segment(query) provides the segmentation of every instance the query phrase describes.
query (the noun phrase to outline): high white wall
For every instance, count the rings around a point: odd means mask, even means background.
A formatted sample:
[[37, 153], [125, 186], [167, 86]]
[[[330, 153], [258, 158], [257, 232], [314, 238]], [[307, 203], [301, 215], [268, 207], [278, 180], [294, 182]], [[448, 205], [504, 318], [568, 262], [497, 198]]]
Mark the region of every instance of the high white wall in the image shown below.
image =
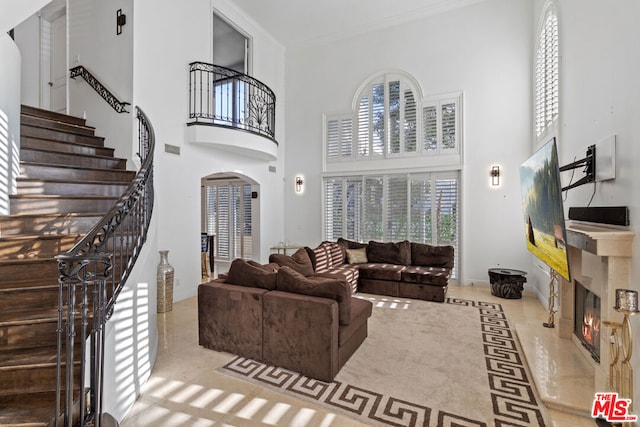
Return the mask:
[[18, 48], [12, 39], [5, 33], [0, 33], [0, 83], [0, 215], [7, 215], [9, 211], [9, 195], [15, 194], [16, 190], [15, 180], [19, 172], [20, 116], [20, 85], [21, 57]]
[[[637, 46], [640, 39], [640, 3], [633, 0], [620, 0], [613, 2], [602, 2], [595, 0], [558, 0], [560, 48], [560, 128], [558, 141], [559, 161], [563, 165], [584, 157], [587, 147], [612, 134], [616, 134], [616, 179], [599, 183], [595, 186], [589, 184], [569, 190], [564, 205], [566, 214], [570, 206], [585, 207], [593, 196], [592, 206], [628, 206], [630, 211], [630, 230], [638, 232], [640, 221], [640, 194], [638, 190], [640, 179], [640, 91], [640, 51]], [[636, 236], [633, 245], [633, 257], [630, 285], [633, 290], [640, 290], [640, 236]], [[635, 371], [639, 370], [638, 357], [640, 346], [636, 340], [633, 351], [632, 364]], [[536, 0], [534, 16], [536, 21], [544, 5], [543, 0]], [[638, 319], [632, 316], [631, 322], [636, 334], [640, 327]], [[565, 186], [570, 178], [571, 172], [563, 172], [562, 176]], [[640, 376], [636, 375], [633, 388], [640, 389]], [[544, 283], [538, 283], [542, 293], [546, 292], [547, 283], [540, 279]], [[581, 175], [577, 169], [575, 181]], [[621, 319], [605, 319], [617, 321]]]
[[[158, 248], [169, 250], [169, 261], [175, 268], [174, 300], [178, 301], [195, 295], [201, 279], [200, 258], [201, 178], [219, 172], [232, 172], [247, 176], [259, 184], [260, 228], [253, 230], [260, 235], [260, 259], [266, 263], [270, 246], [283, 239], [284, 202], [282, 192], [284, 145], [284, 50], [261, 29], [226, 1], [194, 0], [189, 3], [189, 7], [178, 7], [171, 1], [137, 0], [134, 5], [134, 102], [143, 106], [155, 128], [158, 146], [156, 152], [156, 189], [158, 224]], [[207, 146], [189, 143], [186, 138], [189, 109], [189, 63], [195, 61], [211, 62], [212, 53], [211, 32], [212, 6], [253, 39], [253, 76], [268, 85], [277, 96], [276, 125], [276, 138], [279, 143], [279, 159], [275, 162], [260, 161]], [[180, 147], [180, 156], [164, 152], [164, 143]], [[277, 167], [275, 173], [269, 171], [269, 165]]]
[[[83, 64], [119, 101], [132, 103], [133, 89], [133, 0], [116, 0], [108, 2], [87, 2], [83, 0], [67, 0], [67, 23], [69, 36], [68, 45], [68, 69]], [[111, 148], [115, 148], [115, 156], [131, 160], [137, 151], [137, 145], [133, 145], [131, 136], [133, 124], [132, 114], [118, 113], [82, 78], [68, 79], [68, 111], [71, 115], [87, 118], [87, 124], [98, 129], [97, 134], [106, 138], [107, 143]], [[119, 8], [126, 16], [127, 22], [120, 35], [116, 35], [116, 12]], [[133, 112], [133, 107], [129, 106], [126, 110]], [[130, 169], [134, 163], [129, 162]]]
[[[464, 159], [461, 194], [461, 246], [462, 282], [488, 281], [487, 269], [497, 265], [528, 270], [530, 261], [524, 244], [518, 166], [530, 155], [531, 137], [532, 3], [526, 0], [490, 0], [457, 10], [341, 41], [287, 53], [287, 134], [285, 198], [287, 240], [312, 246], [322, 240], [321, 189], [322, 143], [322, 113], [348, 112], [357, 88], [371, 75], [384, 70], [399, 69], [411, 74], [420, 84], [425, 95], [464, 91]], [[489, 173], [492, 165], [501, 165], [501, 187], [491, 189]], [[301, 196], [294, 193], [293, 177], [302, 173], [305, 177], [305, 191]]]

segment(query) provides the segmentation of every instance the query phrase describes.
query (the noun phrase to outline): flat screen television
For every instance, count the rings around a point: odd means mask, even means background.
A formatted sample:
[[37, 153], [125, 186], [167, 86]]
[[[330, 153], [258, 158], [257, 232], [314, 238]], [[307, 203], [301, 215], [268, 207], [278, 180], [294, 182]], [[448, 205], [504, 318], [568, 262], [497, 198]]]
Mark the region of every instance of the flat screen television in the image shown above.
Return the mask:
[[555, 138], [553, 138], [541, 148], [520, 166], [520, 172], [526, 243], [528, 250], [561, 276], [570, 282], [568, 253], [566, 245], [566, 233], [560, 176], [560, 171]]

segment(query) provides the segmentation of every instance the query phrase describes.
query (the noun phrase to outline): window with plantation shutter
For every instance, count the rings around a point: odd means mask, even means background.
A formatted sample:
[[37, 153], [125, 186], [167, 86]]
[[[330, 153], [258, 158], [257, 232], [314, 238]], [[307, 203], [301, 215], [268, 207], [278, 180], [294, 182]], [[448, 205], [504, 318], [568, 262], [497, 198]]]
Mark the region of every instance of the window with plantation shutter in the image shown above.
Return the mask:
[[558, 20], [553, 3], [549, 3], [543, 12], [542, 22], [539, 30], [535, 60], [535, 125], [536, 137], [540, 139], [546, 138], [547, 131], [556, 124], [559, 111], [559, 51]]
[[353, 149], [353, 119], [350, 115], [336, 116], [328, 117], [326, 121], [326, 157], [328, 161], [344, 159], [348, 159], [352, 157]]
[[408, 194], [407, 175], [392, 175], [387, 178], [386, 200], [387, 202], [386, 211], [386, 227], [385, 240], [389, 241], [406, 240], [408, 233], [408, 211], [409, 209], [407, 197]]
[[206, 185], [206, 214], [207, 234], [216, 236], [214, 247], [215, 259], [228, 261], [238, 258], [251, 259], [253, 252], [252, 237], [251, 186], [245, 183], [224, 181], [213, 185]]
[[336, 176], [323, 178], [324, 200], [324, 239], [334, 241], [341, 237], [362, 242], [375, 241], [398, 241], [407, 240], [435, 245], [451, 245], [455, 248], [456, 266], [453, 273], [453, 279], [457, 278], [459, 239], [459, 195], [458, 190], [459, 176], [458, 172], [433, 172], [374, 175]]
[[341, 119], [346, 115], [329, 117], [325, 124], [325, 165], [347, 160], [356, 162], [361, 161], [387, 159], [418, 158], [422, 156], [448, 156], [446, 164], [460, 164], [463, 159], [460, 155], [461, 139], [461, 93], [434, 96], [424, 99], [416, 83], [410, 77], [397, 73], [375, 76], [359, 90], [354, 100], [354, 112], [348, 116], [351, 121]]
[[417, 242], [428, 242], [432, 241], [432, 231], [431, 180], [429, 175], [417, 175], [410, 178], [410, 202], [409, 207], [410, 219], [409, 240]]

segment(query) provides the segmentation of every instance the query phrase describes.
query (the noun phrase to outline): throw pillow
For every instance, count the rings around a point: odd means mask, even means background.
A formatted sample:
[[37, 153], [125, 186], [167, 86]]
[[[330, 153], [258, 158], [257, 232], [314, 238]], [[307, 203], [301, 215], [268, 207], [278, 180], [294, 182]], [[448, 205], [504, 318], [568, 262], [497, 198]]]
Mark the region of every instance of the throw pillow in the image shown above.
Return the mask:
[[276, 287], [276, 273], [273, 269], [254, 262], [251, 263], [243, 259], [235, 259], [231, 265], [225, 283], [241, 286], [262, 288], [269, 290], [274, 290]]
[[351, 323], [351, 299], [350, 288], [344, 280], [323, 278], [314, 280], [306, 277], [285, 265], [278, 270], [276, 281], [276, 289], [280, 291], [289, 292], [310, 296], [326, 298], [335, 300], [338, 304], [339, 316], [339, 323], [342, 325], [347, 325]]
[[373, 241], [368, 242], [367, 251], [366, 250], [368, 262], [373, 263], [383, 263], [401, 265], [411, 265], [411, 251], [410, 242], [405, 240], [405, 241], [394, 243], [384, 243]]
[[314, 270], [309, 256], [307, 252], [304, 248], [300, 248], [291, 256], [280, 254], [271, 254], [269, 257], [269, 262], [278, 264], [280, 267], [287, 266], [305, 276], [310, 276], [314, 274]]
[[368, 261], [366, 252], [366, 248], [362, 248], [358, 249], [346, 249], [347, 256], [347, 260], [349, 264], [354, 264], [367, 263]]
[[346, 249], [357, 249], [366, 248], [367, 244], [341, 238], [337, 238], [337, 243], [341, 245]]
[[454, 265], [454, 246], [434, 246], [427, 244], [411, 243], [411, 264], [417, 266], [425, 266], [447, 268], [452, 269]]

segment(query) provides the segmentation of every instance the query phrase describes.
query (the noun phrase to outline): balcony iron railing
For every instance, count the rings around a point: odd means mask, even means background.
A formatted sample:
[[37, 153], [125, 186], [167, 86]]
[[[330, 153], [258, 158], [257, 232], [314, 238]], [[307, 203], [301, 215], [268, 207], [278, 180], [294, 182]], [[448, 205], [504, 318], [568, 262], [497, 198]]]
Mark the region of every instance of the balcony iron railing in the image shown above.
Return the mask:
[[[146, 240], [154, 203], [153, 170], [154, 166], [153, 157], [155, 142], [153, 128], [142, 110], [136, 107], [138, 123], [138, 138], [141, 166], [135, 178], [113, 208], [67, 253], [57, 256], [59, 275], [58, 339], [56, 409], [61, 416], [56, 416], [56, 426], [72, 427], [89, 425], [99, 427], [103, 419], [102, 399], [104, 362], [105, 326], [112, 314], [118, 297], [132, 270]], [[86, 380], [85, 372], [89, 374], [88, 389]]]
[[189, 117], [191, 121], [188, 125], [200, 124], [231, 127], [252, 132], [268, 138], [275, 142], [275, 95], [272, 90], [263, 83], [252, 77], [224, 67], [201, 62], [192, 62], [190, 66], [190, 82]]

